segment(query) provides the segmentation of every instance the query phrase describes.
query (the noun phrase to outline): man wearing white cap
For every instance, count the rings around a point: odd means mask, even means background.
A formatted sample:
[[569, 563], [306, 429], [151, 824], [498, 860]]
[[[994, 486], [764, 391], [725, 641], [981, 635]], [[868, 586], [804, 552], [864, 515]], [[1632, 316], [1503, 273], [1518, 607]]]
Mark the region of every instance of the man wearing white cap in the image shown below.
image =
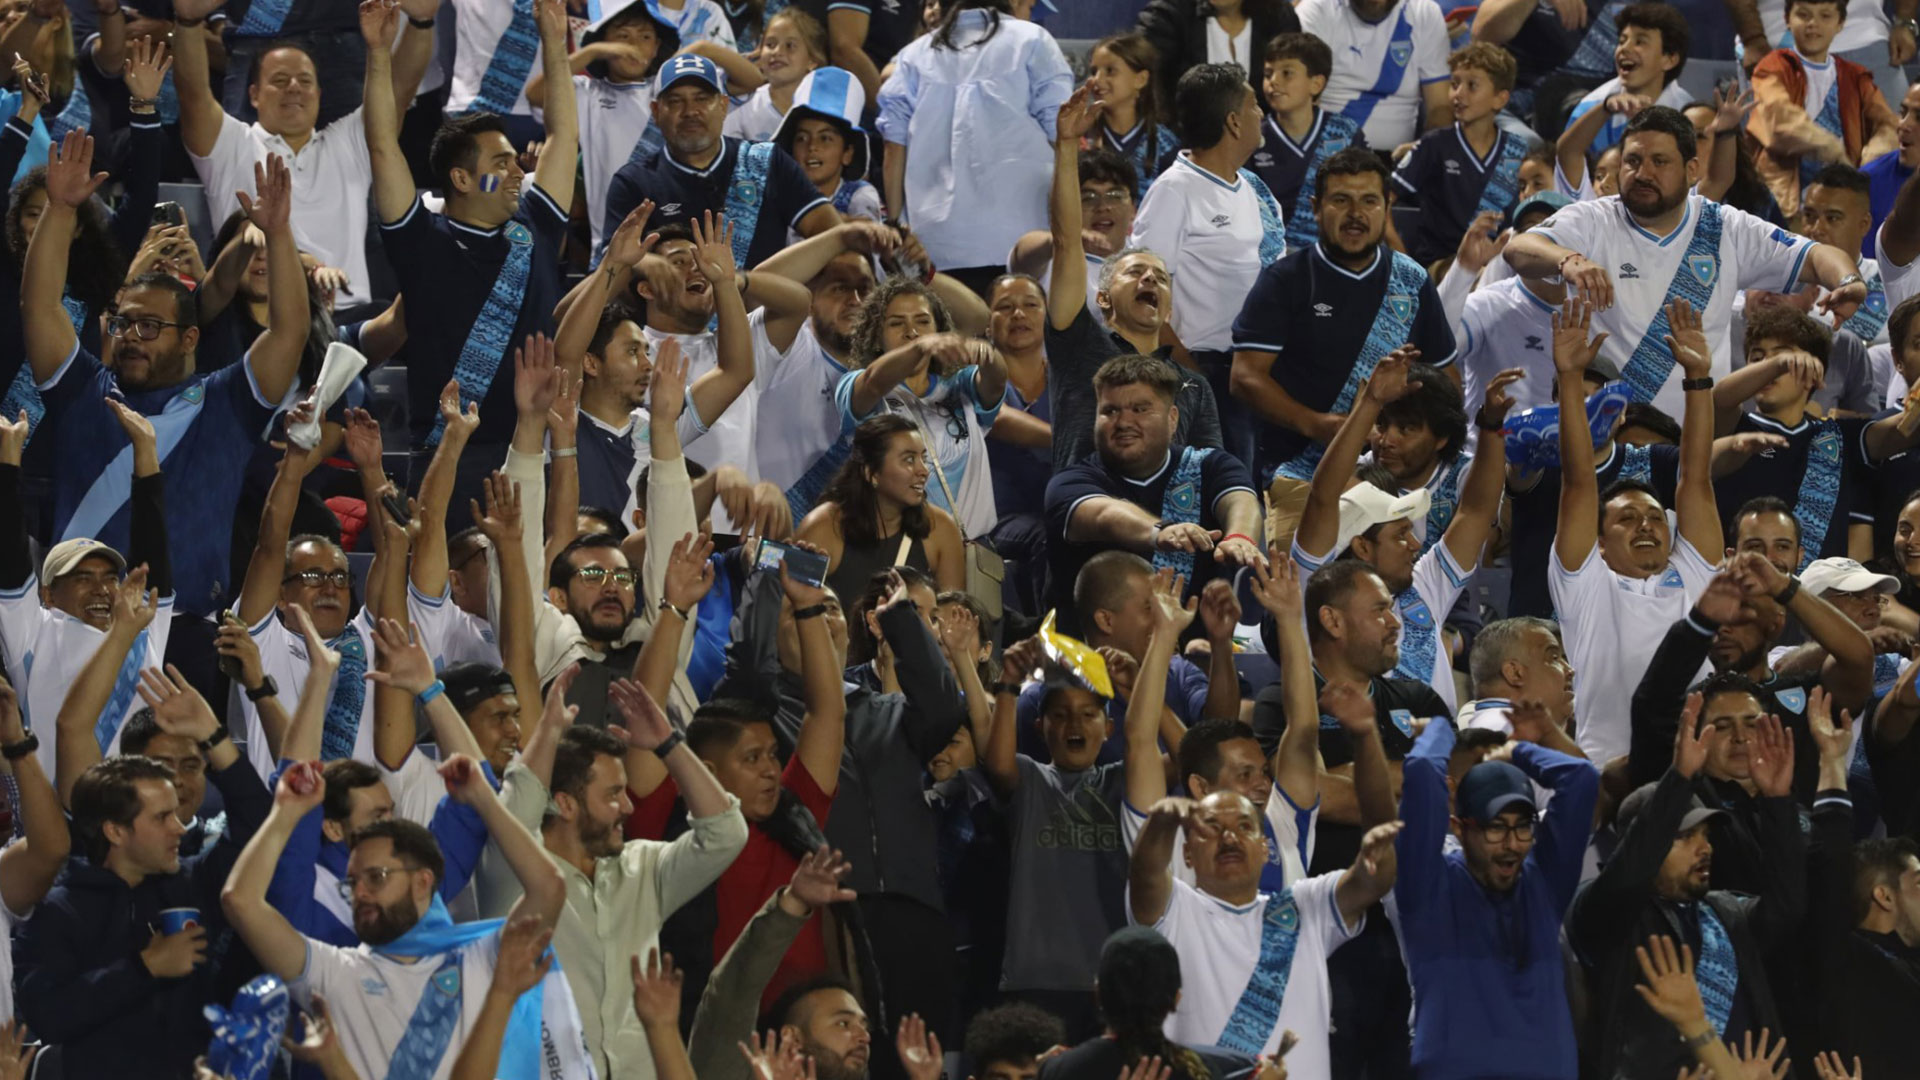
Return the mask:
[[688, 52], [671, 58], [656, 75], [651, 113], [666, 145], [619, 168], [609, 184], [602, 223], [602, 244], [633, 209], [650, 199], [654, 205], [651, 227], [690, 223], [708, 212], [724, 214], [732, 225], [735, 262], [742, 267], [753, 267], [785, 246], [789, 229], [810, 237], [838, 223], [839, 216], [793, 159], [768, 143], [750, 143], [722, 136], [728, 106], [726, 74], [711, 60]]
[[[111, 547], [92, 538], [73, 538], [53, 546], [36, 570], [32, 562], [26, 523], [19, 511], [20, 457], [28, 434], [28, 423], [0, 418], [0, 505], [16, 508], [0, 535], [0, 653], [19, 696], [26, 724], [40, 738], [37, 756], [47, 777], [55, 775], [55, 722], [65, 695], [114, 624], [115, 600], [130, 560]], [[129, 502], [132, 564], [147, 567], [146, 584], [159, 595], [152, 624], [132, 637], [113, 692], [95, 727], [103, 754], [115, 751], [125, 721], [146, 705], [135, 692], [141, 667], [161, 667], [169, 636], [175, 599], [165, 520], [162, 477], [152, 429], [117, 402], [108, 402], [137, 443]]]
[[[1812, 561], [1800, 575], [1801, 589], [1824, 599], [1868, 635], [1874, 646], [1873, 695], [1876, 699], [1887, 693], [1911, 662], [1905, 651], [1913, 645], [1912, 639], [1898, 630], [1882, 623], [1883, 596], [1897, 595], [1900, 587], [1897, 577], [1872, 571], [1854, 559], [1834, 557]], [[1818, 672], [1826, 659], [1827, 651], [1815, 642], [1797, 646], [1775, 647], [1769, 658], [1776, 673], [1783, 675], [1805, 671]]]
[[826, 197], [841, 216], [881, 221], [887, 216], [879, 190], [862, 178], [867, 172], [871, 144], [860, 122], [866, 103], [865, 93], [855, 76], [840, 67], [823, 67], [808, 73], [797, 86], [792, 105], [773, 137], [773, 143], [796, 160], [822, 197]]
[[1514, 400], [1503, 389], [1522, 375], [1510, 369], [1491, 380], [1477, 417], [1478, 445], [1460, 492], [1459, 504], [1440, 540], [1423, 555], [1414, 522], [1427, 520], [1433, 492], [1424, 486], [1402, 495], [1365, 480], [1342, 492], [1382, 408], [1414, 391], [1418, 384], [1407, 381], [1413, 348], [1405, 345], [1382, 358], [1318, 464], [1292, 546], [1292, 557], [1308, 575], [1348, 550], [1377, 571], [1393, 593], [1402, 629], [1396, 676], [1428, 682], [1452, 712], [1457, 702], [1451, 658], [1442, 644], [1440, 622], [1470, 582], [1498, 512], [1505, 462], [1503, 425]]

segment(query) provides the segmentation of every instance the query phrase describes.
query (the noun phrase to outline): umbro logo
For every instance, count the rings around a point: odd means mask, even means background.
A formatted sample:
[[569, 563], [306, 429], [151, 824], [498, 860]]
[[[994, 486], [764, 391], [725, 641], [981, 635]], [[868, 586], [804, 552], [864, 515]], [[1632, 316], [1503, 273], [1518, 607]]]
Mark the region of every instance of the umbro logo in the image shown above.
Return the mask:
[[1216, 215], [1211, 220], [1211, 224], [1217, 228], [1226, 228], [1231, 222], [1230, 216], [1225, 215]]
[[1323, 302], [1314, 305], [1313, 309], [1317, 317], [1332, 317], [1333, 313], [1333, 309], [1331, 305]]
[[1451, 159], [1446, 159], [1444, 163], [1444, 170], [1447, 175], [1452, 176], [1456, 176], [1460, 175], [1461, 171], [1458, 161]]
[[669, 203], [659, 207], [659, 213], [665, 216], [678, 215], [682, 209], [681, 204], [677, 203]]
[[1254, 166], [1258, 168], [1267, 168], [1273, 166], [1273, 159], [1271, 154], [1265, 151], [1261, 151], [1256, 153], [1253, 159]]
[[1640, 275], [1637, 267], [1630, 263], [1621, 264], [1619, 275], [1621, 279], [1638, 279]]
[[1539, 336], [1533, 335], [1526, 335], [1524, 339], [1524, 348], [1528, 350], [1537, 351], [1544, 351], [1542, 340]]

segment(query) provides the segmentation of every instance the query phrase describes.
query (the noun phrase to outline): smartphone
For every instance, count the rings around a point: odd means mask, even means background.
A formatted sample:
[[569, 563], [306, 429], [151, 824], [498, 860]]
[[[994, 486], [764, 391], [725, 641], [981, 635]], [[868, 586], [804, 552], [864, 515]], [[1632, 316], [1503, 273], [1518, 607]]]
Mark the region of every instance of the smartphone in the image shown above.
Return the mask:
[[184, 225], [186, 221], [184, 210], [179, 203], [171, 201], [164, 201], [156, 204], [153, 209], [151, 221], [151, 225], [172, 227]]
[[826, 556], [772, 540], [762, 540], [756, 565], [758, 569], [777, 571], [784, 563], [789, 574], [796, 580], [815, 587], [823, 586], [828, 570], [828, 560]]
[[381, 502], [387, 513], [392, 517], [395, 522], [404, 527], [410, 524], [410, 515], [402, 498], [395, 491], [387, 491], [381, 495]]
[[[236, 681], [242, 677], [241, 661], [236, 657], [220, 654], [217, 661], [217, 669], [229, 679]], [[232, 611], [222, 611], [219, 622], [223, 625], [240, 626], [243, 630], [246, 626]]]

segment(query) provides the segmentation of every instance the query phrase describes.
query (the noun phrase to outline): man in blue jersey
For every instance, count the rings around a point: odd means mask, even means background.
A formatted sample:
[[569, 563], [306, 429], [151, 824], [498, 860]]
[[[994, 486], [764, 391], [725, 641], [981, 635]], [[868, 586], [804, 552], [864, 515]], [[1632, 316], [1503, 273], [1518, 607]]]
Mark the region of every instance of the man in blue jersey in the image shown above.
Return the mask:
[[194, 481], [174, 486], [168, 501], [168, 535], [201, 539], [174, 552], [175, 589], [181, 614], [200, 616], [219, 609], [229, 597], [229, 540], [227, 527], [208, 529], [208, 522], [227, 522], [238, 499], [244, 470], [277, 407], [295, 384], [297, 366], [308, 332], [308, 292], [290, 222], [291, 176], [275, 155], [255, 169], [258, 196], [238, 196], [253, 222], [267, 237], [271, 294], [268, 329], [255, 341], [244, 362], [207, 375], [196, 374], [197, 303], [185, 285], [165, 274], [142, 274], [121, 290], [106, 321], [104, 357], [95, 357], [80, 345], [62, 298], [78, 211], [107, 177], [92, 173], [93, 140], [74, 131], [48, 162], [47, 207], [26, 259], [21, 296], [26, 356], [48, 412], [45, 421], [54, 442], [55, 534], [63, 538], [90, 537], [126, 551], [135, 453], [107, 400], [115, 396], [148, 419], [156, 432], [156, 452], [164, 472]]

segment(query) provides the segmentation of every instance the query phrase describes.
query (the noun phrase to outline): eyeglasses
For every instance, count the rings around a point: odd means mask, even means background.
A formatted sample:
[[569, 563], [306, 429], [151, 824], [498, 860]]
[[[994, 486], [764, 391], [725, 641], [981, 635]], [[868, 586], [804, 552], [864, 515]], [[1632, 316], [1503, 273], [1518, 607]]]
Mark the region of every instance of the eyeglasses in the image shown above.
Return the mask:
[[346, 875], [339, 880], [336, 886], [341, 897], [351, 903], [358, 884], [363, 882], [376, 892], [382, 889], [389, 878], [397, 873], [411, 873], [420, 867], [402, 865], [391, 867], [376, 866], [367, 868], [361, 875]]
[[599, 587], [611, 576], [613, 583], [618, 587], [624, 589], [633, 589], [637, 582], [637, 574], [631, 569], [623, 569], [609, 570], [603, 567], [593, 566], [577, 569], [576, 574], [577, 578], [592, 587]]
[[350, 586], [352, 579], [351, 571], [345, 570], [322, 571], [315, 568], [286, 575], [282, 580], [283, 585], [297, 581], [309, 588], [318, 588], [325, 584], [330, 584], [343, 589]]
[[118, 338], [125, 337], [130, 327], [140, 341], [155, 341], [163, 328], [184, 328], [187, 324], [166, 321], [150, 317], [130, 318], [119, 315], [111, 315], [106, 318], [106, 331], [110, 337]]
[[1132, 202], [1132, 193], [1123, 188], [1119, 188], [1103, 192], [1081, 192], [1081, 203], [1083, 208], [1089, 208], [1103, 204], [1108, 207], [1115, 208]]
[[1488, 843], [1497, 844], [1505, 842], [1510, 835], [1523, 842], [1533, 841], [1536, 825], [1535, 821], [1530, 818], [1516, 823], [1511, 823], [1505, 820], [1499, 820], [1483, 823], [1481, 827], [1485, 839]]

